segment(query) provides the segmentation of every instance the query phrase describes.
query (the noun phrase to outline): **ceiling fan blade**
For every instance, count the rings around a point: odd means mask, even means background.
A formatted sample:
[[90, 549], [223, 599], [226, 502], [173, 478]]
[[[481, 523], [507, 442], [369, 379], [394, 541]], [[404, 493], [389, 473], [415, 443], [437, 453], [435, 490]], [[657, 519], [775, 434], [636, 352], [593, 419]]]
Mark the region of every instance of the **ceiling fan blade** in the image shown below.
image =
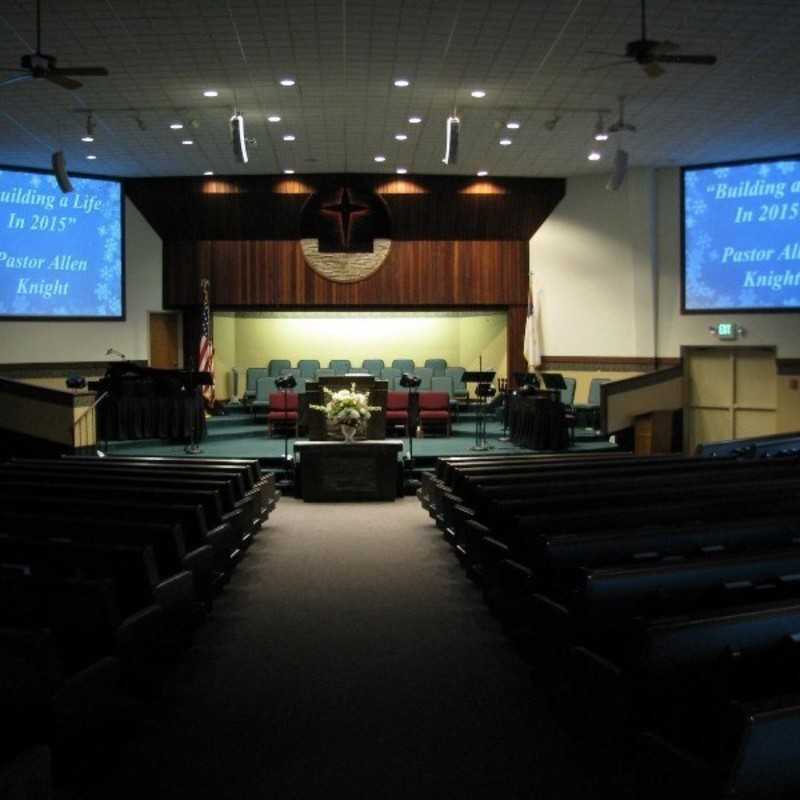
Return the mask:
[[585, 68], [581, 71], [585, 72], [594, 71], [611, 67], [633, 63], [632, 59], [624, 59], [618, 61], [610, 62]]
[[69, 90], [74, 90], [80, 88], [83, 84], [64, 75], [56, 72], [48, 71], [43, 77], [47, 80]]
[[660, 55], [655, 58], [656, 62], [667, 63], [690, 64], [699, 65], [713, 65], [718, 61], [715, 55], [682, 55]]
[[104, 67], [71, 67], [59, 68], [61, 67], [50, 69], [50, 74], [80, 76], [108, 76], [109, 74], [108, 70]]
[[27, 74], [23, 75], [7, 79], [7, 80], [0, 82], [0, 86], [10, 84], [21, 81], [26, 80], [32, 79], [33, 75]]
[[[666, 71], [654, 61], [650, 61], [641, 65], [647, 76], [652, 79], [660, 77]], [[659, 58], [658, 61], [663, 60]]]
[[664, 54], [674, 52], [681, 48], [678, 44], [668, 41], [663, 41], [659, 42], [655, 42], [651, 48], [651, 53], [654, 55]]

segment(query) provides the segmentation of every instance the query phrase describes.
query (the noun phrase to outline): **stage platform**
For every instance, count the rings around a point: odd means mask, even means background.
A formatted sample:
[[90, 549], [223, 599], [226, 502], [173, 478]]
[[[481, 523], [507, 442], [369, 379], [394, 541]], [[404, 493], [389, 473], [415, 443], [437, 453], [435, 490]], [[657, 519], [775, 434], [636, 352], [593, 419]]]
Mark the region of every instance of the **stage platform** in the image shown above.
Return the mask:
[[[269, 438], [264, 418], [254, 420], [251, 414], [243, 408], [230, 408], [223, 415], [211, 417], [207, 420], [208, 436], [200, 443], [201, 455], [208, 457], [257, 458], [266, 466], [275, 465], [284, 455], [284, 438], [276, 436]], [[413, 439], [413, 452], [415, 463], [420, 468], [430, 468], [438, 457], [470, 454], [475, 443], [475, 424], [473, 415], [463, 413], [452, 427], [452, 437], [430, 436]], [[109, 442], [108, 453], [116, 455], [191, 456], [185, 452], [185, 444], [153, 440]], [[578, 430], [571, 451], [578, 452], [605, 450], [614, 451], [617, 447], [590, 429]], [[503, 427], [501, 422], [489, 420], [487, 424], [487, 439], [492, 448], [489, 453], [493, 454], [531, 452], [502, 439]], [[294, 438], [289, 437], [288, 452], [292, 454]], [[409, 440], [405, 438], [405, 454], [408, 458]]]

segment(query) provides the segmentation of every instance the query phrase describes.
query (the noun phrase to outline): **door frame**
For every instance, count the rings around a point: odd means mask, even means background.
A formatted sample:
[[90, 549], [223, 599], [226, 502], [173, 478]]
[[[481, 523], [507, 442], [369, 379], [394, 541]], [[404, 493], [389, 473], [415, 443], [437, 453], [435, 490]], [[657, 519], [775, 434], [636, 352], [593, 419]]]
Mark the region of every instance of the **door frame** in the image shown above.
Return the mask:
[[178, 369], [183, 363], [183, 333], [182, 314], [181, 310], [162, 309], [164, 310], [150, 310], [146, 311], [147, 323], [146, 327], [147, 357], [148, 366], [151, 364], [151, 339], [150, 335], [151, 327], [151, 318], [153, 314], [174, 316], [177, 321], [178, 343], [178, 350], [177, 357]]
[[[732, 352], [752, 352], [759, 351], [770, 354], [774, 358], [777, 378], [778, 370], [777, 345], [748, 345], [737, 343], [729, 345], [720, 344], [698, 345], [681, 345], [680, 349], [683, 372], [682, 388], [683, 432], [683, 454], [692, 455], [689, 451], [690, 429], [690, 411], [689, 404], [690, 396], [689, 363], [692, 354], [699, 351]], [[775, 411], [777, 415], [777, 395], [775, 401]]]

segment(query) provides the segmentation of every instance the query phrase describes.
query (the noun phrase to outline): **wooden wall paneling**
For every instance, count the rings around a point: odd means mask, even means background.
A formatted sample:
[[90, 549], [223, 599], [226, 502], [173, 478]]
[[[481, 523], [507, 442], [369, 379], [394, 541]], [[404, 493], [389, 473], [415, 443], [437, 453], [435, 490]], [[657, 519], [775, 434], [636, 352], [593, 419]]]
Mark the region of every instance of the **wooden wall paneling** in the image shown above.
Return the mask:
[[165, 286], [164, 303], [169, 308], [195, 304], [201, 277], [211, 279], [211, 297], [213, 307], [238, 308], [324, 306], [396, 307], [501, 306], [526, 302], [528, 282], [528, 243], [517, 241], [431, 241], [395, 242], [383, 266], [374, 274], [363, 281], [347, 284], [336, 283], [319, 276], [306, 264], [298, 241], [166, 241], [164, 251]]
[[[195, 240], [290, 240], [298, 238], [300, 211], [311, 191], [324, 182], [346, 185], [357, 182], [378, 187], [387, 182], [387, 176], [299, 176], [287, 192], [284, 179], [274, 176], [241, 176], [226, 178], [187, 178], [129, 179], [125, 184], [127, 193], [162, 239]], [[529, 240], [565, 194], [565, 181], [561, 179], [492, 179], [500, 193], [469, 192], [476, 179], [464, 177], [415, 176], [407, 182], [415, 184], [417, 191], [405, 194], [388, 191], [381, 195], [391, 211], [393, 240]], [[304, 186], [309, 191], [298, 193]]]

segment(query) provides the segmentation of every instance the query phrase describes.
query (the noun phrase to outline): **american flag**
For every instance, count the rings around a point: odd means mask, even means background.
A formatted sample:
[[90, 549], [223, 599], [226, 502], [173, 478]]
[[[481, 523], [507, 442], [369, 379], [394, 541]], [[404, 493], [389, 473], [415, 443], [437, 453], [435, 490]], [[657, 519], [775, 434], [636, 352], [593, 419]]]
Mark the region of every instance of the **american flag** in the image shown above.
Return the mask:
[[539, 337], [539, 304], [534, 302], [534, 294], [533, 275], [531, 275], [529, 285], [528, 304], [523, 346], [523, 354], [528, 364], [529, 371], [539, 367], [541, 363], [541, 353]]
[[[201, 281], [202, 300], [201, 319], [201, 334], [200, 339], [198, 368], [200, 372], [210, 372], [213, 380], [214, 362], [213, 358], [214, 352], [210, 329], [209, 280], [205, 279]], [[202, 387], [202, 393], [208, 405], [213, 405], [215, 397], [215, 388], [213, 384]]]

